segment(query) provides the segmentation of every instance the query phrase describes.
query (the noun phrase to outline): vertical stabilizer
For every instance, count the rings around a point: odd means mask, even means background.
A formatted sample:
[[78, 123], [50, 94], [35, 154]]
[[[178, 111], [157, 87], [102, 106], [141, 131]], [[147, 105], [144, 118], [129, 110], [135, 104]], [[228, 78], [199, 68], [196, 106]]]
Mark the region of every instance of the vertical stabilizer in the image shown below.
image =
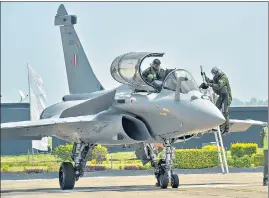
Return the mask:
[[[43, 111], [47, 106], [47, 100], [45, 92], [43, 86], [43, 81], [41, 77], [33, 70], [33, 68], [28, 65], [28, 81], [29, 87], [30, 107], [30, 119], [35, 121], [40, 119], [40, 116]], [[44, 137], [40, 140], [32, 140], [32, 148], [43, 151], [47, 151], [48, 149], [48, 137]]]
[[56, 14], [54, 23], [56, 26], [60, 26], [61, 37], [65, 61], [67, 75], [70, 95], [71, 94], [86, 93], [90, 93], [104, 89], [103, 87], [96, 77], [93, 71], [78, 37], [74, 28], [74, 26], [77, 22], [77, 17], [74, 15], [68, 15], [68, 14], [63, 4], [61, 4], [58, 9]]

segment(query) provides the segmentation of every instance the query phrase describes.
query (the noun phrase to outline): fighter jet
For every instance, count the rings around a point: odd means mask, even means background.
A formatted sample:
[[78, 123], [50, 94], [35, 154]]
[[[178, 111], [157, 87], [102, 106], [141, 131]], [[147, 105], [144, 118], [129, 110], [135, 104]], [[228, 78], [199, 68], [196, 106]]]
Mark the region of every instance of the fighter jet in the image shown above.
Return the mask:
[[[70, 94], [63, 96], [62, 101], [44, 109], [40, 116], [40, 120], [17, 122], [1, 124], [1, 139], [22, 139], [39, 140], [43, 137], [52, 136], [74, 143], [71, 155], [75, 165], [70, 162], [62, 162], [59, 171], [59, 183], [62, 190], [73, 189], [77, 180], [83, 176], [87, 157], [94, 147], [98, 144], [106, 146], [127, 146], [135, 148], [137, 157], [145, 164], [150, 161], [154, 169], [157, 185], [166, 189], [170, 181], [172, 188], [177, 188], [179, 184], [178, 175], [173, 173], [172, 167], [175, 151], [170, 145], [176, 142], [189, 140], [198, 134], [206, 133], [224, 123], [225, 119], [221, 112], [199, 88], [191, 73], [184, 69], [163, 70], [163, 80], [152, 83], [147, 82], [141, 75], [142, 71], [141, 66], [144, 60], [148, 58], [158, 58], [163, 57], [165, 53], [147, 52], [131, 52], [120, 55], [113, 60], [110, 68], [111, 76], [122, 85], [110, 90], [105, 90], [97, 79], [92, 70], [81, 44], [73, 26], [77, 23], [77, 16], [68, 14], [64, 6], [60, 5], [55, 18], [55, 25], [60, 27], [68, 82]], [[231, 121], [231, 131], [243, 131], [253, 124], [264, 125], [260, 121], [242, 120]], [[165, 158], [157, 162], [157, 154], [155, 144], [164, 144]]]

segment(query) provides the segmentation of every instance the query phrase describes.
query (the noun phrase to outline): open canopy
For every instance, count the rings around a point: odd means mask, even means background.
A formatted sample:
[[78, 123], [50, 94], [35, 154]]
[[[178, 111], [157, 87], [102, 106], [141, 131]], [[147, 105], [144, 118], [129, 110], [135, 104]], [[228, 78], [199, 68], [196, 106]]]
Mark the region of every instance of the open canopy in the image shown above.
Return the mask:
[[159, 86], [149, 83], [142, 77], [141, 72], [142, 74], [141, 66], [143, 62], [146, 58], [153, 57], [163, 57], [164, 53], [160, 53], [138, 52], [131, 52], [119, 56], [113, 60], [110, 71], [113, 78], [117, 81], [123, 84], [131, 86], [135, 89], [139, 90], [152, 91], [159, 91], [164, 88], [172, 91], [176, 90], [177, 83], [177, 79], [181, 77], [187, 78], [187, 81], [182, 82], [180, 90], [181, 93], [187, 93], [193, 90], [199, 90], [197, 85], [191, 74], [187, 71], [183, 69], [166, 69], [163, 81]]
[[153, 91], [155, 90], [153, 86], [149, 84], [145, 81], [144, 80], [141, 75], [141, 65], [143, 61], [145, 58], [154, 57], [163, 57], [164, 53], [160, 53], [140, 52], [131, 52], [119, 56], [113, 60], [110, 71], [113, 78], [117, 81], [123, 84], [132, 86], [136, 89], [142, 90]]

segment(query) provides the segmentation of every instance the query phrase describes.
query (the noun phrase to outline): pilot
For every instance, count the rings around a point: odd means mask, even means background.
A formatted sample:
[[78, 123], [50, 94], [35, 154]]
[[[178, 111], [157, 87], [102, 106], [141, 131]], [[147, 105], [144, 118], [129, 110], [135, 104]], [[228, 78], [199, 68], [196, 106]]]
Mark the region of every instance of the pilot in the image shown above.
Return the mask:
[[206, 84], [204, 85], [212, 87], [213, 91], [219, 96], [217, 101], [216, 104], [217, 108], [221, 110], [223, 105], [223, 113], [226, 120], [226, 121], [221, 128], [222, 134], [229, 132], [229, 126], [230, 128], [229, 119], [229, 107], [231, 103], [232, 99], [232, 95], [230, 86], [228, 78], [225, 73], [220, 70], [219, 68], [215, 67], [213, 67], [211, 71], [211, 72], [213, 76], [213, 80], [212, 80], [205, 76]]
[[154, 80], [158, 80], [163, 81], [164, 79], [164, 75], [162, 75], [164, 70], [161, 67], [160, 69], [161, 61], [158, 59], [154, 59], [152, 63], [151, 63], [149, 68], [147, 68], [144, 72], [143, 70], [142, 76], [145, 80], [146, 81], [151, 84], [152, 84]]

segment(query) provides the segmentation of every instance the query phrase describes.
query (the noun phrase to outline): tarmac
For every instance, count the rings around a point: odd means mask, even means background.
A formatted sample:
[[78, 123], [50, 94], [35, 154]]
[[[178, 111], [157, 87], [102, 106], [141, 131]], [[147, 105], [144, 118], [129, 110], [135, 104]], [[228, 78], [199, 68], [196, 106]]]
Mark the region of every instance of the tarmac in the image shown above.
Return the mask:
[[[140, 197], [153, 198], [164, 197], [209, 198], [213, 197], [238, 198], [268, 198], [268, 186], [263, 186], [262, 181], [263, 175], [261, 171], [249, 171], [237, 173], [230, 171], [230, 174], [214, 173], [214, 171], [211, 173], [196, 174], [182, 173], [175, 172], [179, 175], [180, 185], [176, 190], [170, 187], [167, 189], [162, 189], [154, 185], [156, 181], [154, 175], [145, 174], [150, 172], [136, 171], [129, 171], [129, 176], [127, 175], [127, 171], [118, 171], [118, 173], [125, 173], [125, 175], [117, 175], [108, 171], [104, 172], [87, 173], [86, 177], [82, 177], [77, 181], [74, 189], [62, 191], [59, 186], [58, 178], [44, 179], [44, 173], [43, 175], [43, 179], [14, 179], [4, 180], [1, 176], [1, 197], [13, 197], [17, 198], [30, 197], [72, 197], [81, 198], [85, 197], [104, 198], [135, 198]], [[92, 174], [102, 175], [97, 177]], [[109, 173], [112, 175], [105, 176]], [[34, 175], [39, 175], [42, 177], [39, 173]]]
[[[152, 170], [138, 170], [134, 171], [128, 170], [104, 170], [106, 171], [86, 172], [85, 172], [83, 177], [104, 177], [133, 176], [150, 176], [154, 175], [154, 171]], [[23, 174], [23, 173], [18, 174], [16, 173], [1, 173], [1, 180], [19, 180], [40, 179], [51, 179], [58, 178], [58, 172], [52, 172], [48, 173], [28, 174], [27, 173]], [[173, 169], [174, 173], [179, 174], [216, 174], [221, 173], [221, 171], [220, 167], [212, 167], [214, 168], [194, 169]], [[254, 173], [254, 172], [258, 173], [258, 172], [262, 173], [263, 171], [263, 166], [259, 167], [251, 168], [229, 168], [229, 172], [232, 173]]]

